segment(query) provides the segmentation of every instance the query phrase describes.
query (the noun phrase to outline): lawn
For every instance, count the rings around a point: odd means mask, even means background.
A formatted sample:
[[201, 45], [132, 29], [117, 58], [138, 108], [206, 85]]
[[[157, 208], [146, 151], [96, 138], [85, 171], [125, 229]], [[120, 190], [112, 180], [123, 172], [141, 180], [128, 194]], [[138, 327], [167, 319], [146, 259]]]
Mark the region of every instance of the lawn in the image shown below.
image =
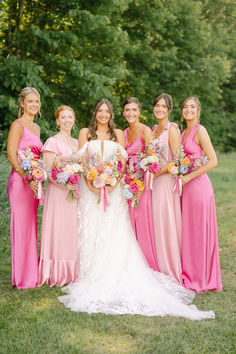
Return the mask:
[[[0, 155], [0, 260], [0, 353], [235, 353], [235, 287], [235, 253], [236, 225], [236, 153], [229, 154], [218, 154], [218, 167], [209, 173], [215, 192], [218, 222], [220, 253], [223, 282], [224, 289], [222, 293], [208, 293], [196, 295], [194, 302], [201, 310], [214, 310], [216, 314], [216, 320], [192, 321], [180, 318], [166, 317], [149, 317], [125, 315], [119, 316], [107, 316], [102, 314], [90, 315], [83, 313], [74, 313], [64, 307], [56, 298], [62, 293], [59, 288], [50, 288], [46, 286], [29, 290], [19, 290], [11, 287], [10, 242], [9, 234], [10, 212], [6, 189], [10, 167], [5, 156]], [[38, 212], [39, 229], [38, 238], [40, 237], [40, 228], [42, 213], [42, 206]]]

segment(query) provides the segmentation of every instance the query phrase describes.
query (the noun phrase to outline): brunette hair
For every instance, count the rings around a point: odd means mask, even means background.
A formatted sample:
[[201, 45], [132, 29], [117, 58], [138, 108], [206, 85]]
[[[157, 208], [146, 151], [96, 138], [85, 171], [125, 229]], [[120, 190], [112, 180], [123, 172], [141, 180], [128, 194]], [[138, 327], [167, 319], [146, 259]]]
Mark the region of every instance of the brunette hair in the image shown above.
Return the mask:
[[136, 103], [138, 106], [141, 112], [141, 104], [138, 98], [134, 97], [129, 97], [131, 98], [126, 99], [124, 103], [123, 104], [123, 109], [124, 111], [124, 107], [128, 104], [132, 103]]
[[167, 106], [169, 113], [173, 108], [173, 103], [172, 96], [166, 93], [161, 93], [157, 95], [156, 95], [153, 102], [153, 107], [155, 106], [160, 99], [164, 99], [165, 102]]
[[198, 116], [197, 117], [198, 123], [200, 123], [200, 116], [201, 110], [201, 106], [200, 102], [198, 98], [194, 96], [190, 96], [186, 98], [182, 101], [181, 108], [181, 115], [180, 126], [182, 130], [183, 126], [184, 119], [182, 115], [182, 111], [185, 104], [188, 100], [193, 99], [196, 104], [198, 112]]
[[58, 119], [60, 114], [62, 111], [67, 110], [71, 111], [75, 119], [75, 113], [73, 109], [69, 106], [65, 105], [62, 105], [58, 107], [55, 113], [56, 120]]
[[110, 114], [110, 118], [108, 124], [108, 129], [107, 133], [109, 133], [110, 137], [111, 140], [116, 141], [117, 141], [117, 136], [115, 132], [115, 128], [113, 120], [114, 118], [113, 108], [112, 103], [108, 100], [104, 98], [102, 98], [96, 102], [93, 109], [92, 118], [88, 128], [89, 130], [89, 132], [88, 141], [92, 140], [96, 140], [98, 137], [96, 133], [97, 129], [97, 124], [96, 115], [100, 107], [104, 104], [107, 106]]
[[[29, 94], [36, 94], [39, 98], [40, 101], [40, 95], [38, 91], [35, 88], [31, 87], [25, 87], [20, 91], [18, 99], [18, 118], [21, 118], [24, 113], [24, 109], [21, 105], [22, 101], [23, 103], [25, 99]], [[41, 118], [41, 115], [40, 108], [38, 112], [38, 113]], [[41, 106], [41, 101], [40, 104]]]

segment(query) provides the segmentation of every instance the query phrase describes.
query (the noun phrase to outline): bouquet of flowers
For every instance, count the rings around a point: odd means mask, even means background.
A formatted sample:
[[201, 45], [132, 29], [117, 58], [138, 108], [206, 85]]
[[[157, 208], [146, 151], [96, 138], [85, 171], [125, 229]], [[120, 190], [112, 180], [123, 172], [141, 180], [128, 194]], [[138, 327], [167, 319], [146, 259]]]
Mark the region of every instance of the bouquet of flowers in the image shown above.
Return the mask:
[[17, 155], [20, 164], [22, 169], [24, 172], [24, 180], [26, 183], [32, 179], [38, 182], [38, 190], [36, 194], [35, 195], [36, 198], [40, 200], [40, 205], [43, 205], [43, 200], [44, 196], [43, 191], [42, 182], [46, 180], [47, 178], [47, 174], [43, 166], [43, 162], [41, 159], [37, 159], [35, 158], [33, 153], [29, 147], [27, 147], [26, 150], [18, 150]]
[[69, 190], [68, 197], [66, 198], [70, 201], [73, 201], [79, 198], [79, 194], [78, 187], [80, 180], [80, 175], [84, 173], [85, 171], [84, 163], [82, 161], [79, 157], [72, 156], [71, 160], [61, 162], [57, 160], [53, 162], [53, 164], [51, 174], [51, 178], [58, 183], [64, 185], [68, 184], [77, 186], [74, 190]]
[[165, 150], [165, 146], [160, 144], [160, 142], [158, 139], [154, 139], [147, 145], [146, 146], [145, 151], [140, 154], [140, 167], [146, 172], [146, 186], [151, 189], [152, 189], [153, 181], [153, 174], [155, 173], [159, 173], [161, 169], [160, 161], [160, 157], [164, 150]]
[[101, 195], [99, 201], [101, 200], [105, 212], [110, 203], [108, 191], [106, 187], [109, 186], [114, 187], [117, 183], [123, 173], [122, 170], [123, 165], [121, 161], [119, 161], [118, 152], [108, 161], [104, 161], [100, 158], [99, 154], [95, 154], [88, 156], [87, 169], [85, 175], [89, 181], [93, 184], [95, 188], [101, 189]]
[[132, 200], [132, 204], [133, 208], [138, 206], [138, 201], [134, 199], [135, 195], [139, 192], [144, 190], [144, 172], [140, 167], [140, 154], [137, 154], [136, 158], [135, 159], [136, 161], [134, 163], [133, 159], [129, 158], [126, 165], [126, 172], [122, 179], [121, 183], [123, 188], [122, 193], [123, 197], [127, 199], [128, 200]]
[[191, 156], [187, 157], [185, 153], [182, 145], [181, 145], [174, 158], [170, 163], [168, 166], [168, 172], [173, 175], [176, 176], [176, 181], [174, 187], [174, 191], [175, 193], [179, 193], [180, 197], [182, 194], [182, 176], [195, 170], [207, 163], [208, 160], [206, 156], [195, 158]]

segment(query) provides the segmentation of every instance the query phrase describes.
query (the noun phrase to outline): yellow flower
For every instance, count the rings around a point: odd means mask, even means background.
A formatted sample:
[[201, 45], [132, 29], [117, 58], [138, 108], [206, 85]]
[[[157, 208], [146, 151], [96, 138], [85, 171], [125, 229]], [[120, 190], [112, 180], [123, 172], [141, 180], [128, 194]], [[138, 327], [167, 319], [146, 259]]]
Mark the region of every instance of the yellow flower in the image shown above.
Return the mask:
[[172, 162], [170, 162], [168, 166], [168, 172], [171, 173], [171, 170], [173, 166], [174, 168], [175, 164]]
[[190, 161], [188, 157], [186, 157], [182, 160], [182, 164], [186, 166], [188, 166], [190, 163]]
[[139, 181], [136, 181], [137, 186], [138, 186], [140, 191], [143, 191], [144, 190], [144, 186], [143, 182], [138, 180]]
[[97, 178], [97, 174], [96, 170], [90, 170], [88, 174], [88, 177], [90, 181], [92, 181], [96, 179]]

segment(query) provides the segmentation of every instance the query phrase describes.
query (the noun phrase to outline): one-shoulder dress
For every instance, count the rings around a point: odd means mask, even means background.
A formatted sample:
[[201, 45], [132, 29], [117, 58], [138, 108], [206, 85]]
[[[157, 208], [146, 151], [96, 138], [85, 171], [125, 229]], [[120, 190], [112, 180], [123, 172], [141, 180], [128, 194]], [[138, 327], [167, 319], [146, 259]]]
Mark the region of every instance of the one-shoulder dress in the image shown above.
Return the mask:
[[[199, 293], [210, 290], [222, 291], [222, 286], [218, 242], [217, 225], [216, 212], [213, 188], [207, 173], [193, 179], [184, 186], [182, 198], [182, 261], [183, 285], [187, 288], [195, 291]], [[183, 142], [184, 150], [187, 156], [198, 158], [204, 155], [201, 146], [195, 140], [195, 135], [200, 124], [196, 124], [187, 137]], [[182, 139], [183, 139], [185, 131], [182, 132]]]
[[[10, 226], [11, 244], [12, 286], [15, 286], [20, 289], [27, 288], [33, 288], [37, 286], [38, 280], [38, 265], [37, 242], [37, 215], [38, 201], [35, 197], [33, 191], [16, 171], [12, 169], [9, 179], [7, 189], [10, 203], [11, 213], [11, 222]], [[20, 140], [18, 147], [19, 150], [25, 150], [29, 147], [37, 160], [40, 156], [40, 151], [43, 145], [38, 136], [37, 136], [23, 125], [18, 119], [17, 121], [24, 129], [22, 138]]]

